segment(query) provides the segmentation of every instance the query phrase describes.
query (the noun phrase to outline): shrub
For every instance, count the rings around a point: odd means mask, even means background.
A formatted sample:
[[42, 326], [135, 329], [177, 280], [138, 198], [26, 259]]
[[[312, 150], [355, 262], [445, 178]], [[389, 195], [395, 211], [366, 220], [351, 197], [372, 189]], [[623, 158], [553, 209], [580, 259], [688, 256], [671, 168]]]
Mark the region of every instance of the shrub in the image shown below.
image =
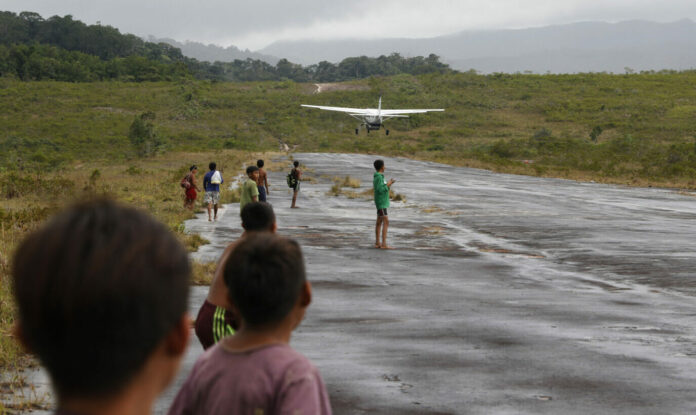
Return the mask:
[[143, 157], [151, 156], [162, 150], [164, 146], [164, 142], [156, 132], [154, 124], [150, 120], [155, 120], [155, 114], [152, 112], [145, 112], [140, 115], [135, 117], [129, 128], [128, 137], [138, 156]]
[[594, 126], [589, 135], [591, 140], [596, 143], [600, 134], [601, 134], [603, 130], [601, 126]]

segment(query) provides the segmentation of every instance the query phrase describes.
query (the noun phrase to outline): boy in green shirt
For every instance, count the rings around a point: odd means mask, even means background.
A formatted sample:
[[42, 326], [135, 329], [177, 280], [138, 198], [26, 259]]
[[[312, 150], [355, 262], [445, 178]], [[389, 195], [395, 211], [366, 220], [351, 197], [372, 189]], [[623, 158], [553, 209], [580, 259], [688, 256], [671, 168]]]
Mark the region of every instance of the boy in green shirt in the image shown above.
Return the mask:
[[246, 172], [249, 178], [243, 185], [242, 188], [240, 198], [240, 213], [244, 206], [248, 203], [253, 202], [257, 202], [259, 193], [257, 183], [259, 171], [258, 167], [252, 165], [252, 166], [247, 167]]
[[[374, 162], [375, 171], [373, 178], [374, 197], [377, 210], [377, 217], [375, 229], [376, 239], [375, 248], [388, 249], [393, 249], [387, 245], [387, 232], [389, 223], [387, 209], [390, 204], [389, 195], [390, 187], [395, 181], [393, 178], [386, 182], [383, 174], [385, 169], [384, 161], [379, 159]], [[382, 238], [380, 242], [380, 230]]]

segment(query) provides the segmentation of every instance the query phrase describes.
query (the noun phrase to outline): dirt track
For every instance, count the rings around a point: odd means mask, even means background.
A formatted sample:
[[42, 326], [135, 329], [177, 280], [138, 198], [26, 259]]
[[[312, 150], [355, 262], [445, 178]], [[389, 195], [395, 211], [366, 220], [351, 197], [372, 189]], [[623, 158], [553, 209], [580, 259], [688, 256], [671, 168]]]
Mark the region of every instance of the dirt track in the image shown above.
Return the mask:
[[340, 91], [370, 90], [369, 86], [343, 83], [318, 83], [314, 84], [316, 86], [315, 95], [323, 92]]

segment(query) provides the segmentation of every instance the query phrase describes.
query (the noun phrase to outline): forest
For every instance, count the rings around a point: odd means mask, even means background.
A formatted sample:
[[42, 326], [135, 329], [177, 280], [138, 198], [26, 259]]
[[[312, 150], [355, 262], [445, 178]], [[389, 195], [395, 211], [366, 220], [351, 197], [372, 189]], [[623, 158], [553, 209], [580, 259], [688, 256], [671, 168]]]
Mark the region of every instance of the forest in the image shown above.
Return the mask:
[[438, 56], [405, 58], [396, 53], [372, 59], [365, 56], [347, 58], [336, 64], [324, 61], [313, 65], [303, 66], [282, 59], [274, 66], [263, 61], [250, 59], [227, 62], [204, 62], [183, 56], [180, 49], [165, 43], [151, 43], [131, 34], [121, 34], [118, 29], [109, 26], [91, 25], [75, 20], [69, 14], [63, 17], [55, 16], [45, 19], [35, 12], [0, 12], [0, 76], [16, 78], [23, 81], [53, 80], [71, 82], [85, 82], [111, 80], [140, 82], [145, 81], [169, 81], [183, 79], [192, 79], [222, 81], [275, 81], [290, 80], [298, 82], [333, 82], [404, 73], [408, 74], [445, 73], [453, 71], [447, 65], [440, 62]]

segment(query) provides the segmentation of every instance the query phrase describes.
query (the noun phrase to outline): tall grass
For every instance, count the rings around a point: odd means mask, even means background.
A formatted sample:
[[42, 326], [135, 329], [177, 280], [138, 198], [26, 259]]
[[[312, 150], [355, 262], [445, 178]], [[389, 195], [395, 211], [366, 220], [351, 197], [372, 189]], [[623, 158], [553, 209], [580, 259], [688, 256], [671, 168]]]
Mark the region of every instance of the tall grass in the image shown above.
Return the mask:
[[[183, 221], [193, 217], [193, 213], [183, 207], [183, 192], [178, 183], [191, 164], [198, 164], [204, 172], [209, 161], [215, 161], [227, 180], [242, 172], [242, 167], [255, 161], [264, 155], [232, 150], [215, 152], [185, 153], [169, 153], [146, 159], [135, 159], [125, 163], [101, 160], [71, 164], [60, 170], [45, 173], [40, 171], [18, 171], [0, 172], [0, 292], [0, 368], [5, 374], [14, 373], [32, 361], [23, 353], [12, 333], [15, 316], [10, 274], [11, 259], [13, 251], [27, 233], [39, 226], [53, 213], [77, 199], [99, 196], [106, 196], [147, 211], [169, 227], [192, 252], [207, 241], [196, 234], [189, 234], [184, 231]], [[22, 393], [29, 393], [24, 387], [22, 374], [8, 378], [8, 388], [18, 392], [13, 407], [25, 409], [39, 401], [30, 393], [24, 400]], [[194, 263], [193, 284], [209, 284], [215, 264]], [[235, 193], [223, 190], [222, 194], [230, 193], [228, 201], [236, 199]], [[0, 402], [0, 413], [4, 409]]]
[[[206, 81], [157, 82], [140, 84], [111, 82], [74, 84], [55, 82], [27, 83], [0, 78], [0, 169], [58, 169], [73, 160], [106, 158], [128, 164], [144, 150], [128, 138], [132, 125], [146, 113], [155, 152], [220, 150], [271, 151], [285, 146], [300, 151], [361, 152], [403, 156], [533, 175], [556, 175], [614, 182], [676, 186], [693, 188], [696, 153], [696, 97], [691, 92], [696, 79], [696, 71], [620, 75], [602, 74], [550, 75], [507, 74], [479, 75], [472, 73], [415, 76], [400, 75], [353, 82], [354, 87], [315, 94], [312, 86], [288, 82], [215, 83]], [[446, 108], [444, 113], [420, 114], [387, 122], [391, 133], [352, 134], [357, 122], [343, 114], [316, 111], [300, 107], [300, 103], [372, 108], [381, 94], [385, 108]]]

